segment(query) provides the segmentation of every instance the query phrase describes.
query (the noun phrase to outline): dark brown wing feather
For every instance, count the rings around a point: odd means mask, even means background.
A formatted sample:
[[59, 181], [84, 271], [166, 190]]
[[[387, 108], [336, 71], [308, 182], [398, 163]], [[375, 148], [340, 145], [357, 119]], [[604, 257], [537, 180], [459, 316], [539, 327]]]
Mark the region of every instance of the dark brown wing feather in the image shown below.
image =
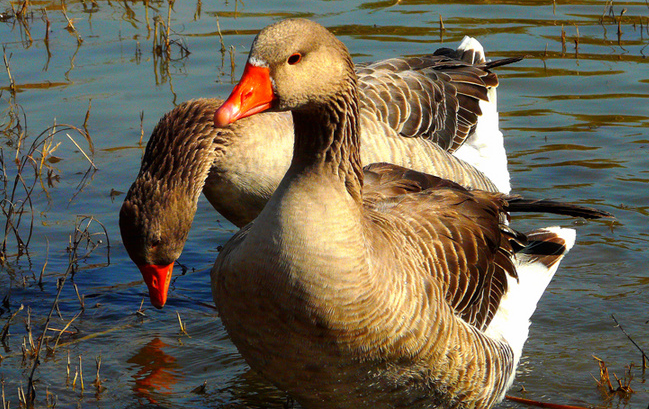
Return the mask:
[[488, 101], [487, 89], [498, 85], [497, 75], [489, 71], [489, 67], [515, 62], [519, 59], [502, 60], [499, 64], [474, 61], [474, 56], [468, 57], [454, 50], [442, 49], [435, 54], [421, 57], [395, 58], [368, 64], [360, 64], [356, 66], [361, 92], [361, 108], [374, 112], [378, 119], [387, 123], [404, 137], [419, 137], [428, 138], [450, 152], [457, 149], [474, 129], [481, 111], [479, 105], [479, 100]]
[[590, 207], [544, 199], [525, 199], [519, 196], [508, 196], [508, 200], [507, 210], [510, 212], [539, 212], [566, 215], [574, 217], [582, 217], [587, 219], [610, 218], [614, 217], [611, 213]]
[[428, 189], [434, 188], [451, 187], [460, 190], [467, 190], [458, 184], [449, 180], [443, 179], [432, 175], [389, 163], [374, 163], [364, 167], [364, 176], [363, 195], [366, 201], [370, 200], [374, 197], [378, 200], [384, 200], [390, 197], [408, 193], [416, 193]]
[[541, 261], [548, 269], [561, 260], [561, 256], [565, 253], [565, 239], [556, 235], [556, 233], [546, 230], [538, 230], [526, 233], [528, 244], [517, 253], [517, 257], [528, 262], [534, 262]]
[[364, 190], [365, 206], [381, 213], [408, 214], [407, 221], [421, 240], [421, 252], [426, 254], [428, 269], [432, 275], [432, 283], [439, 286], [448, 304], [458, 316], [470, 324], [480, 329], [486, 328], [498, 307], [500, 300], [507, 289], [507, 274], [516, 277], [516, 270], [511, 260], [514, 252], [512, 241], [519, 242], [520, 236], [499, 222], [506, 202], [502, 196], [480, 191], [469, 191], [452, 182], [389, 164], [375, 164], [365, 168], [366, 183]]
[[459, 317], [482, 331], [489, 325], [507, 288], [507, 275], [516, 278], [517, 274], [512, 261], [515, 252], [529, 261], [540, 260], [549, 267], [558, 260], [565, 251], [565, 242], [554, 233], [542, 230], [533, 232], [528, 236], [514, 230], [502, 222], [510, 212], [528, 211], [545, 212], [592, 218], [609, 217], [609, 213], [581, 206], [545, 200], [528, 200], [519, 197], [481, 191], [470, 191], [453, 182], [423, 173], [386, 163], [376, 163], [364, 167], [365, 183], [363, 193], [365, 207], [378, 212], [407, 215], [409, 224], [421, 239], [421, 250], [428, 254], [429, 270], [433, 275], [432, 280], [440, 286], [448, 304]]

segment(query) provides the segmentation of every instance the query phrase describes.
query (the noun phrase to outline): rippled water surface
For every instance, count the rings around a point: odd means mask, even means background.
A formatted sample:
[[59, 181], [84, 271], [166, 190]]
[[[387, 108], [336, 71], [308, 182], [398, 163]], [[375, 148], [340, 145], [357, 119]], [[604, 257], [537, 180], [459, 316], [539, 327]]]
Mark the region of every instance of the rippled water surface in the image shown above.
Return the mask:
[[[49, 349], [44, 345], [35, 375], [37, 407], [57, 399], [57, 407], [283, 407], [286, 396], [250, 372], [227, 336], [212, 305], [208, 272], [221, 246], [236, 229], [202, 201], [181, 260], [187, 272], [175, 275], [168, 304], [161, 312], [141, 303], [148, 293], [121, 243], [116, 217], [124, 195], [137, 173], [144, 143], [160, 116], [182, 101], [199, 97], [226, 96], [240, 75], [252, 39], [259, 29], [286, 16], [311, 17], [335, 32], [359, 61], [429, 53], [441, 46], [455, 47], [465, 34], [479, 38], [491, 58], [526, 56], [523, 62], [500, 68], [499, 108], [515, 193], [593, 205], [616, 214], [616, 221], [575, 222], [564, 218], [537, 216], [514, 219], [514, 225], [522, 229], [558, 224], [577, 228], [578, 240], [538, 306], [517, 378], [509, 395], [556, 403], [587, 406], [647, 408], [649, 392], [641, 367], [641, 353], [615, 324], [612, 314], [639, 346], [649, 353], [649, 131], [649, 30], [649, 5], [643, 0], [621, 2], [508, 0], [488, 1], [283, 1], [207, 2], [177, 1], [170, 13], [172, 58], [155, 52], [156, 21], [168, 19], [168, 3], [156, 1], [66, 1], [33, 1], [20, 19], [13, 14], [22, 4], [0, 0], [0, 36], [15, 86], [13, 93], [7, 71], [0, 72], [0, 139], [5, 180], [2, 222], [10, 211], [13, 224], [7, 224], [0, 279], [0, 327], [8, 323], [9, 335], [2, 341], [0, 373], [11, 408], [19, 405], [18, 389], [26, 389], [34, 361], [21, 350], [31, 350], [28, 329], [37, 344], [69, 261], [69, 248], [78, 244], [79, 261], [63, 287], [49, 325]], [[627, 400], [604, 397], [595, 385], [600, 371], [593, 355], [605, 360], [611, 372], [622, 378], [631, 363], [633, 394]], [[55, 122], [83, 128], [85, 117], [91, 143], [73, 129], [57, 133], [52, 140], [38, 135]], [[95, 386], [96, 358], [101, 356], [101, 390]], [[71, 385], [81, 358], [84, 384]], [[66, 133], [84, 150], [98, 170], [94, 170]], [[17, 156], [25, 164], [21, 179], [17, 179]], [[12, 225], [28, 248], [21, 253]], [[68, 30], [65, 12], [77, 31]], [[28, 200], [23, 186], [34, 186]], [[177, 312], [188, 334], [180, 332]], [[55, 351], [57, 331], [65, 327]], [[70, 380], [66, 383], [68, 355], [70, 359]], [[502, 407], [524, 407], [507, 401]], [[217, 21], [223, 37], [222, 51]]]

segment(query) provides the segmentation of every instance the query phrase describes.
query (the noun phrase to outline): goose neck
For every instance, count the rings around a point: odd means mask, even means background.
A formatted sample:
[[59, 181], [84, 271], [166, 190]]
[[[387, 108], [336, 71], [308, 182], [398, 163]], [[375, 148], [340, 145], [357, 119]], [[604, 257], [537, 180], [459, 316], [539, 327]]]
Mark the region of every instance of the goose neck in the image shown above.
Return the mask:
[[330, 174], [344, 183], [348, 192], [357, 203], [361, 203], [361, 192], [363, 181], [363, 175], [360, 154], [359, 114], [356, 81], [355, 77], [348, 82], [347, 87], [326, 103], [300, 110], [292, 111], [295, 130], [295, 138], [294, 153], [291, 165], [291, 172], [301, 174], [305, 172]]

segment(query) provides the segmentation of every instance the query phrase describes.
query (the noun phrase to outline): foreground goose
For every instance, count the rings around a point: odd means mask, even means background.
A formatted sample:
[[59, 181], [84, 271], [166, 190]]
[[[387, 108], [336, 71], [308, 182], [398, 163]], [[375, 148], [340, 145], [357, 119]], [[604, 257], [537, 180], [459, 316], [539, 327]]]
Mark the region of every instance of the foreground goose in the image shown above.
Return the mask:
[[[290, 164], [293, 146], [293, 126], [291, 114], [286, 112], [263, 113], [237, 122], [220, 129], [213, 126], [213, 114], [223, 101], [215, 99], [199, 99], [182, 104], [162, 118], [154, 130], [148, 143], [139, 174], [126, 196], [120, 215], [120, 227], [127, 252], [141, 270], [150, 290], [152, 304], [160, 308], [166, 301], [170, 270], [166, 268], [179, 257], [190, 229], [201, 189], [217, 211], [240, 228], [256, 217], [279, 184]], [[499, 130], [496, 103], [497, 76], [489, 69], [518, 59], [507, 59], [486, 63], [482, 46], [474, 39], [466, 37], [457, 50], [439, 49], [432, 55], [422, 57], [396, 58], [356, 66], [361, 94], [359, 112], [362, 145], [361, 160], [364, 164], [383, 161], [430, 173], [471, 188], [508, 192], [510, 188], [502, 134]]]
[[[212, 290], [221, 318], [231, 338], [249, 365], [308, 408], [488, 408], [501, 399], [512, 380], [528, 332], [529, 318], [564, 254], [574, 244], [574, 230], [548, 227], [522, 236], [501, 222], [507, 211], [544, 210], [544, 205], [489, 192], [467, 190], [451, 182], [387, 164], [372, 165], [363, 173], [360, 158], [357, 82], [348, 50], [331, 33], [316, 23], [301, 19], [283, 21], [263, 29], [254, 41], [242, 79], [224, 105], [213, 116], [220, 127], [266, 109], [291, 111], [295, 129], [294, 152], [290, 168], [260, 215], [225, 244], [212, 271]], [[366, 177], [373, 185], [362, 189]]]

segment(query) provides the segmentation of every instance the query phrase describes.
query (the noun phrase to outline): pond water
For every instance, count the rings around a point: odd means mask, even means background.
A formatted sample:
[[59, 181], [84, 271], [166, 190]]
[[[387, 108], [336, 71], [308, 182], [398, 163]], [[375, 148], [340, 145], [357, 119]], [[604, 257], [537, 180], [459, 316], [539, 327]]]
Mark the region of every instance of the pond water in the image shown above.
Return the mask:
[[[429, 53], [441, 46], [455, 47], [465, 34], [478, 38], [491, 58], [526, 56], [521, 63], [500, 68], [499, 106], [514, 193], [593, 205], [615, 214], [616, 220], [586, 222], [548, 216], [517, 217], [512, 224], [522, 230], [556, 224], [577, 228], [579, 238], [538, 306], [516, 381], [508, 394], [530, 399], [583, 406], [647, 408], [649, 389], [642, 369], [641, 353], [616, 325], [613, 315], [644, 352], [649, 352], [649, 132], [649, 7], [644, 0], [616, 1], [563, 0], [429, 1], [259, 1], [177, 2], [168, 15], [168, 3], [159, 1], [33, 1], [20, 19], [13, 14], [23, 3], [0, 1], [0, 35], [15, 86], [12, 92], [8, 73], [0, 72], [0, 112], [2, 160], [5, 176], [4, 221], [13, 201], [13, 229], [8, 225], [0, 274], [0, 326], [8, 324], [9, 334], [2, 342], [0, 371], [5, 399], [18, 408], [20, 389], [26, 390], [32, 367], [29, 336], [37, 343], [69, 263], [72, 246], [79, 258], [63, 286], [48, 328], [65, 329], [54, 352], [44, 347], [34, 375], [38, 408], [56, 400], [58, 407], [144, 407], [282, 408], [287, 398], [248, 369], [227, 336], [214, 309], [209, 286], [209, 270], [220, 246], [237, 230], [202, 200], [190, 236], [180, 260], [187, 272], [174, 278], [167, 307], [160, 311], [150, 308], [145, 285], [121, 244], [117, 220], [123, 197], [136, 175], [146, 139], [161, 115], [186, 99], [228, 95], [243, 66], [254, 34], [261, 28], [281, 18], [295, 16], [311, 18], [332, 29], [349, 48], [357, 62]], [[627, 399], [605, 397], [595, 385], [600, 369], [593, 356], [601, 358], [620, 379], [631, 364], [633, 394]], [[155, 53], [156, 22], [170, 16], [172, 58]], [[92, 144], [73, 129], [36, 140], [53, 123], [87, 127]], [[16, 157], [23, 160], [22, 182], [34, 188], [28, 198], [17, 172]], [[95, 385], [96, 358], [101, 357], [101, 389]], [[29, 243], [20, 253], [16, 236]], [[505, 401], [501, 407], [519, 408], [523, 405]], [[73, 382], [81, 359], [83, 375]], [[217, 21], [226, 47], [222, 53]], [[66, 30], [69, 17], [76, 30]], [[181, 333], [178, 315], [187, 329]]]

